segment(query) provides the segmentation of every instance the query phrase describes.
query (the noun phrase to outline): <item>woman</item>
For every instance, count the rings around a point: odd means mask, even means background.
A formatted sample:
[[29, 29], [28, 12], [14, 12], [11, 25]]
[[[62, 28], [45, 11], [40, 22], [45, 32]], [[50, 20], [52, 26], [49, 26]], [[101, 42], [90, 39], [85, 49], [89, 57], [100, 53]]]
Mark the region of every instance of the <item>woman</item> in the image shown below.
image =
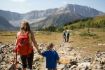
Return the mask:
[[37, 50], [39, 52], [38, 46], [36, 41], [35, 40], [34, 35], [30, 28], [29, 23], [26, 21], [22, 21], [21, 23], [20, 30], [17, 34], [16, 45], [16, 51], [20, 56], [22, 62], [23, 70], [26, 70], [27, 66], [30, 70], [32, 70], [33, 56], [34, 56], [33, 49], [33, 45]]

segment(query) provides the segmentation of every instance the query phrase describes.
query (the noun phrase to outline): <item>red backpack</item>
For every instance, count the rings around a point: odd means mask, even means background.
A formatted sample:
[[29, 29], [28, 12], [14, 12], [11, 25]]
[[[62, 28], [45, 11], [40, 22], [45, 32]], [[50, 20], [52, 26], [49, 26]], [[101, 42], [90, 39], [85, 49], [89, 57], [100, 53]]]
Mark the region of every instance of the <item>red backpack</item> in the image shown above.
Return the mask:
[[30, 46], [29, 37], [29, 32], [27, 32], [23, 34], [20, 32], [19, 32], [17, 36], [17, 38], [16, 51], [21, 55], [27, 55], [31, 53], [33, 49], [31, 45]]

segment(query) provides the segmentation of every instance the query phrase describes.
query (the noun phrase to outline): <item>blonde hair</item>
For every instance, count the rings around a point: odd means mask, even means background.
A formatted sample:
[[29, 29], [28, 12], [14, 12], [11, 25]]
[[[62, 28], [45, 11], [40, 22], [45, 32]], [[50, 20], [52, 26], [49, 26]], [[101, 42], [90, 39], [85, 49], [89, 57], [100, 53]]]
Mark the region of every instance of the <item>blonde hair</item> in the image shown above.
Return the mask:
[[20, 30], [22, 31], [26, 31], [31, 32], [30, 26], [28, 21], [22, 21], [21, 23]]

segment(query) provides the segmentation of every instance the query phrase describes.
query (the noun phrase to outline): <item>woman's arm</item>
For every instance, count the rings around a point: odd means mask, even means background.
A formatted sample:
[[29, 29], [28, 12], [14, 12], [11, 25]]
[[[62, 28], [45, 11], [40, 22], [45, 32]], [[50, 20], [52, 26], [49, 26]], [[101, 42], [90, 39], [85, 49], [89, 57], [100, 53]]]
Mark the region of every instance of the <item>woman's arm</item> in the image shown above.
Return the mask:
[[39, 54], [40, 51], [38, 47], [38, 45], [35, 39], [33, 32], [31, 32], [31, 39], [34, 46], [37, 50]]

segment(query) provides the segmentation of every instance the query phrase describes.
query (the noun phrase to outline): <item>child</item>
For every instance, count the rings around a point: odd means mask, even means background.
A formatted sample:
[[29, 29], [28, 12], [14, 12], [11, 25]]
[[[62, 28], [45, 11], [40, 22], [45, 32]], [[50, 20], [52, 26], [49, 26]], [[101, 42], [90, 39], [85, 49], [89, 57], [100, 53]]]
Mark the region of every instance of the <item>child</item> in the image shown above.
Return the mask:
[[58, 70], [56, 69], [57, 65], [57, 62], [59, 59], [58, 53], [53, 49], [53, 45], [54, 46], [51, 42], [47, 48], [48, 49], [40, 54], [45, 57], [46, 57], [46, 68], [48, 68], [48, 70]]

